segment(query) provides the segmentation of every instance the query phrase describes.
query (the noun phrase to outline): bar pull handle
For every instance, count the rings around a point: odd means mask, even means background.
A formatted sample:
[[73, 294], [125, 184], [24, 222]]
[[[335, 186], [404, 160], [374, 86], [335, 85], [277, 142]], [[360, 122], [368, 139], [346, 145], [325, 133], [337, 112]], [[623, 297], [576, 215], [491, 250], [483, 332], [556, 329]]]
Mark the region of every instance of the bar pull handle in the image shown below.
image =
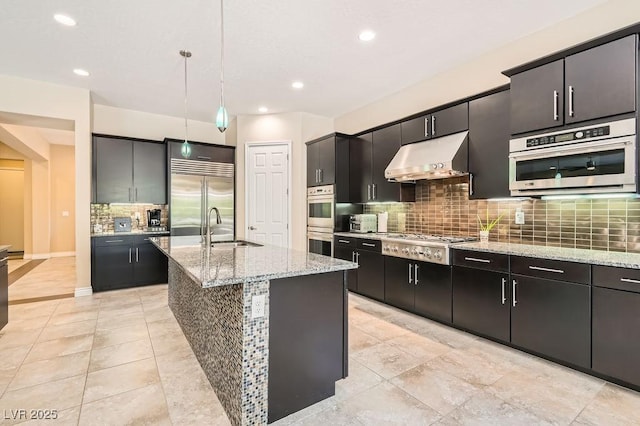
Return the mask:
[[429, 118], [427, 117], [425, 117], [424, 122], [424, 136], [425, 138], [429, 137]]
[[516, 288], [517, 282], [514, 278], [514, 280], [512, 280], [512, 291], [513, 301], [512, 306], [515, 307], [517, 303], [516, 294]]
[[412, 268], [413, 264], [409, 264], [408, 267], [408, 283], [411, 284], [412, 284], [413, 280], [412, 279]]
[[140, 248], [136, 247], [136, 262], [139, 262], [139, 249]]
[[367, 186], [367, 195], [368, 193], [367, 198], [369, 202], [371, 199], [371, 186], [369, 183]]
[[138, 189], [139, 188], [135, 187], [135, 197], [134, 201], [136, 201], [137, 203], [138, 199]]
[[506, 278], [502, 278], [502, 295], [501, 293], [502, 299], [502, 304], [504, 305], [506, 302], [506, 295], [505, 297], [506, 289], [506, 283], [507, 279]]
[[210, 161], [211, 159], [211, 157], [207, 156], [197, 156], [196, 158], [200, 160], [206, 160]]
[[359, 266], [359, 259], [360, 253], [357, 252], [355, 253], [356, 257], [356, 262]]
[[323, 179], [323, 169], [319, 169], [319, 183], [322, 183]]
[[132, 263], [132, 250], [133, 249], [129, 248], [129, 263]]
[[629, 283], [640, 284], [640, 280], [631, 279], [627, 278], [621, 278], [620, 281]]
[[132, 199], [132, 189], [130, 186], [128, 189], [128, 198], [130, 202], [134, 201]]
[[363, 241], [362, 245], [365, 246], [370, 247], [374, 247], [375, 249], [375, 244], [371, 243], [364, 243]]
[[435, 128], [436, 119], [435, 115], [432, 115], [431, 118], [431, 130], [432, 136], [435, 136], [436, 134], [436, 126]]
[[473, 195], [474, 194], [473, 183], [473, 174], [471, 173], [469, 173], [469, 195]]
[[535, 266], [529, 266], [529, 269], [534, 270], [546, 272], [558, 273], [563, 274], [564, 272], [563, 270], [548, 268], [541, 267]]
[[355, 263], [355, 252], [352, 251], [352, 262]]
[[574, 109], [573, 102], [574, 90], [573, 86], [570, 85], [569, 88], [569, 116], [572, 117], [574, 116]]
[[553, 117], [554, 121], [557, 121], [559, 119], [558, 110], [558, 103], [559, 95], [557, 90], [554, 90], [553, 93]]
[[112, 243], [123, 242], [123, 240], [121, 239], [117, 239], [119, 240], [105, 240], [105, 243]]
[[470, 257], [465, 257], [464, 259], [468, 261], [478, 262], [483, 263], [491, 263], [491, 260], [486, 259], [482, 259]]
[[376, 185], [374, 182], [372, 185], [372, 196], [373, 194], [372, 199], [375, 200], [376, 200]]
[[414, 284], [417, 285], [418, 285], [418, 271], [419, 267], [418, 264], [415, 264], [414, 267]]
[[339, 239], [338, 242], [346, 244], [350, 244], [351, 242], [347, 240], [343, 240]]

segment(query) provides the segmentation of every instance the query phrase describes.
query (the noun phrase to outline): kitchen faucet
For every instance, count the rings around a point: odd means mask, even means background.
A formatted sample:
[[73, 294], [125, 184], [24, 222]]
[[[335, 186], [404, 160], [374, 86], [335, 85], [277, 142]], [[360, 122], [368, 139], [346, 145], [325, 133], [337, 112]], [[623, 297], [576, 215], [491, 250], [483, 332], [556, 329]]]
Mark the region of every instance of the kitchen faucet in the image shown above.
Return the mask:
[[206, 245], [210, 245], [211, 243], [211, 214], [215, 209], [216, 215], [216, 224], [222, 224], [222, 220], [219, 211], [217, 207], [211, 207], [208, 212], [207, 219], [206, 228], [205, 241]]

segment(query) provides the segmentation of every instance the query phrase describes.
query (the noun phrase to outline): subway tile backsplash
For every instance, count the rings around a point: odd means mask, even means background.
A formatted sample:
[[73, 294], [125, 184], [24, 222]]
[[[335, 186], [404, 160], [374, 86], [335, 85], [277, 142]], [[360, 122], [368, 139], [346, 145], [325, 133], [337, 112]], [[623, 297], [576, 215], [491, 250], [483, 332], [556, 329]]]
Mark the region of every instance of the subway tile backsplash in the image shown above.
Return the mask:
[[[168, 219], [168, 205], [140, 204], [91, 204], [91, 223], [91, 232], [93, 232], [95, 224], [102, 224], [102, 232], [114, 232], [114, 217], [131, 217], [132, 231], [142, 231], [147, 229], [147, 221], [146, 210], [161, 209], [161, 226], [167, 227]], [[138, 211], [140, 218], [139, 222], [136, 221], [135, 214]]]
[[[404, 232], [461, 236], [477, 236], [479, 231], [478, 216], [485, 222], [488, 216], [490, 221], [502, 215], [498, 224], [490, 233], [490, 241], [530, 244], [537, 245], [640, 253], [640, 199], [624, 199], [616, 198], [604, 199], [542, 200], [537, 199], [493, 201], [468, 199], [468, 177], [419, 181], [416, 185], [416, 203], [367, 204], [364, 208], [365, 213], [389, 212], [388, 232]], [[525, 225], [515, 225], [515, 212], [519, 207], [525, 214]], [[406, 215], [406, 228], [401, 230], [402, 215]]]

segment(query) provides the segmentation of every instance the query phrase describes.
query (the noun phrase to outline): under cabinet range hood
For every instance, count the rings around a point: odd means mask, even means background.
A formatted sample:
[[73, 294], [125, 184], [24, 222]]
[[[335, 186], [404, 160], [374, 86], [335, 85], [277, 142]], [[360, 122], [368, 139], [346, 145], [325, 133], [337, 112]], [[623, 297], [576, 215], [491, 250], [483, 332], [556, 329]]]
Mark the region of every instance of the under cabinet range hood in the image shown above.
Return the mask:
[[468, 174], [468, 131], [458, 133], [430, 140], [402, 146], [385, 170], [385, 179], [394, 182], [405, 182], [423, 179], [438, 179]]

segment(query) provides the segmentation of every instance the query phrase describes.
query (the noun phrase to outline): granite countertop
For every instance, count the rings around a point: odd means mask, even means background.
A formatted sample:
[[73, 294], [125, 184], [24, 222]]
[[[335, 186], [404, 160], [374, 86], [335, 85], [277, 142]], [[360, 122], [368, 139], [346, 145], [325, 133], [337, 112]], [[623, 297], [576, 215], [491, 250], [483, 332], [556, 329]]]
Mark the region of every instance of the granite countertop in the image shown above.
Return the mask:
[[179, 237], [157, 237], [151, 238], [152, 242], [171, 259], [175, 261], [183, 270], [197, 282], [201, 283], [204, 288], [242, 283], [247, 283], [296, 276], [307, 275], [352, 269], [357, 268], [357, 264], [351, 262], [306, 252], [269, 245], [256, 247], [220, 248], [208, 248], [201, 245], [199, 236], [181, 236]]
[[545, 246], [538, 246], [522, 244], [515, 244], [492, 242], [484, 243], [476, 242], [461, 243], [453, 244], [451, 248], [513, 255], [556, 260], [568, 261], [600, 265], [640, 269], [640, 254], [583, 249], [565, 248]]
[[142, 235], [170, 235], [170, 231], [154, 231], [138, 230], [127, 232], [116, 232], [112, 231], [97, 233], [91, 233], [91, 237], [114, 236]]
[[12, 246], [8, 245], [0, 245], [0, 252], [5, 251], [5, 250], [8, 251], [8, 249]]
[[390, 235], [397, 235], [398, 233], [366, 233], [344, 232], [335, 232], [334, 235], [335, 236], [356, 237], [357, 238], [377, 240], [381, 240]]

